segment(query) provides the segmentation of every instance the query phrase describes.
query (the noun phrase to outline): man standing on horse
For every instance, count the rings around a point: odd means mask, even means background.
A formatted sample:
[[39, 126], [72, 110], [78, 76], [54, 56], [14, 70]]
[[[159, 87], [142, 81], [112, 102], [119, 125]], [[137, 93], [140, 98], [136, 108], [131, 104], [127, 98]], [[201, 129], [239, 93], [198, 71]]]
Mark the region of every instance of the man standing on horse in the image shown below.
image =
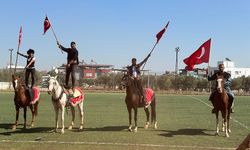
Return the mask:
[[71, 74], [72, 84], [72, 88], [74, 94], [75, 88], [75, 74], [77, 67], [79, 63], [78, 56], [78, 50], [76, 48], [76, 44], [75, 42], [71, 42], [71, 46], [70, 48], [66, 48], [62, 46], [58, 41], [57, 43], [58, 47], [62, 50], [68, 54], [67, 57], [66, 73], [65, 88], [69, 89], [69, 85], [68, 85], [70, 73]]
[[[234, 99], [234, 95], [230, 88], [232, 80], [231, 78], [231, 74], [228, 74], [230, 73], [224, 71], [224, 64], [219, 64], [219, 71], [215, 73], [211, 76], [208, 76], [208, 81], [216, 80], [217, 78], [217, 76], [222, 75], [223, 75], [223, 76], [225, 80], [224, 84], [224, 88], [226, 91], [228, 95], [229, 99], [230, 106], [232, 106]], [[213, 90], [209, 98], [209, 99], [211, 102], [214, 98], [216, 90]], [[232, 108], [231, 108], [230, 112], [231, 111], [232, 114], [234, 112]], [[213, 108], [212, 113], [215, 113], [215, 111]]]
[[[33, 94], [32, 89], [35, 83], [35, 61], [36, 59], [34, 55], [35, 51], [33, 49], [29, 49], [27, 52], [27, 55], [23, 54], [19, 52], [16, 53], [23, 57], [27, 58], [27, 63], [25, 67], [25, 83], [26, 87], [29, 91], [31, 101], [32, 99], [33, 101]], [[31, 86], [30, 89], [28, 85], [29, 81], [29, 77], [31, 73]]]
[[140, 75], [141, 77], [140, 67], [147, 61], [151, 54], [150, 52], [149, 54], [143, 61], [138, 64], [135, 62], [137, 61], [136, 58], [132, 58], [132, 65], [127, 67], [128, 71], [128, 74], [132, 77], [134, 78], [135, 84], [138, 90], [138, 92], [140, 96], [140, 104], [145, 104], [145, 97], [144, 92], [143, 90]]

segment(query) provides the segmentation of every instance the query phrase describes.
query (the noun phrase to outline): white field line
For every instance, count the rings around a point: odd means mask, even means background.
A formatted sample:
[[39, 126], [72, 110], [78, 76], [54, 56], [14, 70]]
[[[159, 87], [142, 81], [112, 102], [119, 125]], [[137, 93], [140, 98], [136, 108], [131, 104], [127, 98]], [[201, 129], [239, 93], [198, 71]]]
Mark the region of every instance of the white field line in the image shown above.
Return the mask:
[[80, 145], [103, 145], [120, 146], [131, 146], [148, 147], [157, 147], [174, 148], [179, 148], [183, 149], [187, 148], [194, 149], [214, 150], [233, 150], [236, 148], [227, 148], [215, 147], [211, 147], [193, 146], [187, 146], [173, 145], [169, 145], [151, 144], [138, 144], [124, 143], [120, 143], [102, 142], [69, 142], [51, 141], [21, 141], [13, 140], [15, 141], [7, 140], [1, 140], [0, 143], [34, 143], [51, 144], [63, 144]]
[[[202, 103], [211, 108], [213, 108], [213, 106], [203, 101], [203, 100], [196, 97], [190, 96], [187, 95], [187, 96], [192, 98]], [[237, 120], [232, 117], [231, 118], [234, 122], [239, 124], [241, 126], [249, 131], [250, 131], [250, 128], [246, 125]]]

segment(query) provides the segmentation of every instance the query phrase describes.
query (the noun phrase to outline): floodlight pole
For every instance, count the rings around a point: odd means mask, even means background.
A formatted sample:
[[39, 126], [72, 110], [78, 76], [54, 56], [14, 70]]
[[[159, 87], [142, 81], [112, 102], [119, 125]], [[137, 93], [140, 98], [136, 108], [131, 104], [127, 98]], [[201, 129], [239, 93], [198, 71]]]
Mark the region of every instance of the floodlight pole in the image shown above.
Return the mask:
[[179, 46], [178, 48], [177, 46], [175, 49], [176, 54], [176, 58], [175, 71], [175, 75], [178, 75], [178, 54], [180, 50]]

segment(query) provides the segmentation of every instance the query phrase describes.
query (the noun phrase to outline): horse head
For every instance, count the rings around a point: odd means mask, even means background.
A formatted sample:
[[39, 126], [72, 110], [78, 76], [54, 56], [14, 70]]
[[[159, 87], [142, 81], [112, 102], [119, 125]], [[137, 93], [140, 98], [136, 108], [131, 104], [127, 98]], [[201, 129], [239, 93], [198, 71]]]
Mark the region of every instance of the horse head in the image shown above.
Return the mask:
[[216, 79], [217, 85], [217, 89], [219, 93], [222, 93], [224, 89], [224, 76], [222, 75], [217, 75], [217, 81]]
[[23, 88], [22, 84], [23, 86], [22, 81], [20, 76], [12, 75], [12, 84], [15, 91], [16, 92], [20, 90], [22, 88]]
[[134, 78], [132, 77], [128, 74], [125, 74], [125, 72], [122, 78], [120, 89], [123, 89], [129, 87], [134, 86]]
[[48, 94], [51, 94], [53, 92], [51, 91], [56, 91], [59, 87], [60, 86], [57, 80], [57, 76], [53, 77], [54, 76], [49, 76], [48, 83]]

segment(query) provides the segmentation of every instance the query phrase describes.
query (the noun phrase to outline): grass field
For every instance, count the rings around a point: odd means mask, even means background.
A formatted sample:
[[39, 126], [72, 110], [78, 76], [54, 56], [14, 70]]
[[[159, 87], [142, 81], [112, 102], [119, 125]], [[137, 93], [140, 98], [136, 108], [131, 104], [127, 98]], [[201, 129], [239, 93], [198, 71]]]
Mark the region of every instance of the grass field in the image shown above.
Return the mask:
[[[0, 111], [1, 115], [0, 120], [0, 149], [47, 149], [51, 150], [58, 149], [64, 150], [65, 149], [116, 149], [141, 149], [145, 150], [160, 149], [216, 149], [235, 149], [250, 132], [250, 97], [240, 96], [236, 98], [235, 109], [236, 113], [232, 114], [232, 119], [230, 120], [232, 133], [229, 138], [225, 138], [223, 133], [219, 136], [214, 136], [215, 130], [215, 116], [211, 114], [211, 107], [207, 96], [201, 96], [195, 95], [191, 96], [179, 95], [171, 95], [157, 94], [157, 113], [158, 129], [151, 129], [146, 130], [143, 128], [145, 123], [145, 114], [143, 109], [140, 109], [138, 119], [139, 128], [137, 133], [127, 132], [128, 122], [128, 114], [126, 109], [124, 100], [125, 94], [121, 93], [112, 94], [108, 93], [86, 93], [84, 102], [85, 116], [84, 130], [79, 132], [76, 128], [70, 131], [66, 129], [64, 134], [51, 132], [55, 124], [53, 107], [48, 93], [42, 93], [39, 108], [39, 112], [34, 128], [22, 129], [22, 125], [18, 126], [16, 131], [11, 131], [11, 126], [15, 119], [15, 112], [13, 100], [13, 93], [2, 92], [0, 95]], [[65, 116], [65, 125], [68, 126], [70, 122], [71, 114]], [[23, 113], [21, 113], [19, 118], [19, 123], [23, 124]], [[28, 121], [30, 121], [31, 113], [28, 109]], [[79, 119], [77, 115], [76, 124], [77, 128], [79, 125]]]

